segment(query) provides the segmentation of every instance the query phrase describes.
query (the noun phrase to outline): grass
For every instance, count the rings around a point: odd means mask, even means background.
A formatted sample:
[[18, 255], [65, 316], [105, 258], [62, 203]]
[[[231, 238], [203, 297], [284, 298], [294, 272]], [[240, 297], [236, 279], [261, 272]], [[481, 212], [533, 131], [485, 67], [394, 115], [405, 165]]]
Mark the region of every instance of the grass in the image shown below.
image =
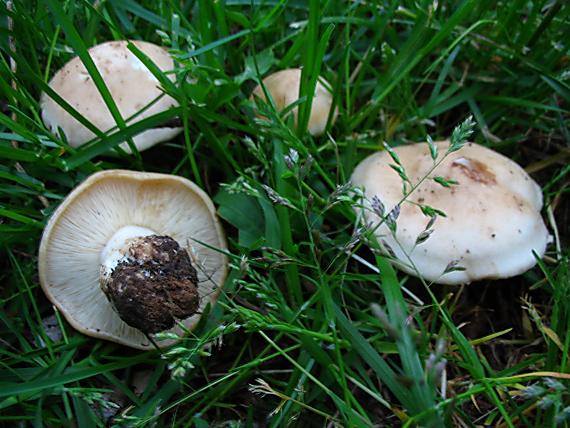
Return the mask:
[[[570, 96], [570, 6], [562, 0], [512, 1], [366, 1], [159, 1], [15, 0], [0, 3], [0, 280], [3, 285], [0, 294], [0, 424], [34, 426], [304, 426], [565, 426], [570, 418], [570, 274], [569, 270]], [[41, 292], [36, 271], [38, 242], [47, 219], [69, 191], [94, 171], [125, 168], [177, 174], [195, 181], [214, 198], [229, 240], [231, 271], [221, 301], [193, 333], [162, 353], [136, 351], [79, 334], [68, 325]], [[356, 164], [370, 153], [403, 143], [446, 138], [470, 115], [475, 119], [473, 141], [496, 149], [527, 168], [544, 190], [544, 215], [559, 238], [536, 268], [518, 277], [499, 281], [483, 281], [461, 287], [429, 286], [392, 268], [385, 258], [371, 251], [352, 211], [357, 199], [345, 184]], [[176, 85], [150, 63], [151, 71], [181, 106], [131, 125], [122, 117], [87, 54], [87, 48], [103, 41], [128, 38], [145, 40], [166, 46], [177, 60]], [[76, 54], [83, 59], [118, 126], [76, 150], [42, 124], [38, 99], [42, 92], [55, 71]], [[256, 119], [248, 97], [261, 76], [281, 68], [304, 66], [298, 130], [268, 108], [266, 119]], [[329, 81], [340, 116], [324, 137], [306, 135], [309, 102], [319, 74]], [[146, 128], [181, 117], [185, 132], [175, 139], [142, 153], [127, 154], [117, 146]], [[93, 127], [68, 105], [63, 107], [88, 127]]]

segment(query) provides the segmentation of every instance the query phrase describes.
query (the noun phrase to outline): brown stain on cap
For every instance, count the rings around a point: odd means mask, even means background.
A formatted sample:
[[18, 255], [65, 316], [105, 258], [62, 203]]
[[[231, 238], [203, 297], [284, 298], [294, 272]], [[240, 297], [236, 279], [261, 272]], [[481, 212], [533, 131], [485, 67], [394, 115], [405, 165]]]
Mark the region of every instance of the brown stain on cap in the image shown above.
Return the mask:
[[494, 173], [483, 163], [477, 160], [465, 157], [460, 157], [452, 162], [451, 166], [457, 168], [465, 175], [472, 180], [480, 183], [487, 184], [496, 184], [496, 177]]

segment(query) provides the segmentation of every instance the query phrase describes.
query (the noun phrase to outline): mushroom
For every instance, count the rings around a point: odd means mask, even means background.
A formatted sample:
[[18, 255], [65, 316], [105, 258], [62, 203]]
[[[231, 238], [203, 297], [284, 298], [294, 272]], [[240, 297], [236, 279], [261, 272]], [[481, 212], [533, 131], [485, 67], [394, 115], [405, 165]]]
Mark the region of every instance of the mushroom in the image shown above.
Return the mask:
[[[147, 336], [162, 331], [183, 332], [176, 319], [187, 329], [195, 327], [206, 305], [215, 303], [226, 275], [225, 239], [210, 198], [199, 188], [187, 179], [169, 175], [118, 170], [106, 170], [92, 175], [70, 193], [53, 214], [44, 230], [39, 251], [39, 277], [41, 285], [47, 296], [62, 313], [74, 328], [88, 335], [113, 341], [139, 349], [148, 349], [153, 345]], [[159, 341], [159, 346], [168, 346], [174, 340]]]
[[[542, 203], [541, 189], [519, 165], [495, 151], [473, 143], [466, 144], [461, 150], [447, 154], [449, 141], [436, 142], [439, 152], [437, 162], [447, 157], [430, 173], [434, 164], [427, 144], [415, 144], [393, 148], [413, 186], [419, 184], [412, 193], [398, 206], [403, 197], [401, 176], [389, 166], [393, 161], [386, 151], [375, 153], [364, 160], [356, 167], [351, 179], [353, 184], [364, 188], [366, 199], [363, 208], [358, 209], [373, 228], [383, 250], [394, 257], [395, 264], [407, 273], [420, 276], [429, 281], [446, 284], [460, 284], [488, 278], [504, 278], [518, 275], [536, 264], [534, 252], [539, 257], [543, 256], [550, 237], [540, 214]], [[389, 228], [390, 219], [379, 225], [381, 210], [393, 220], [397, 217], [395, 234]], [[421, 206], [432, 207], [446, 214], [431, 218], [422, 212]], [[459, 182], [444, 188], [436, 179], [453, 180]], [[429, 177], [420, 182], [429, 172]]]
[[[263, 85], [271, 96], [278, 112], [280, 112], [298, 100], [300, 91], [301, 69], [297, 68], [292, 68], [279, 71], [270, 75], [263, 79]], [[325, 130], [333, 101], [333, 97], [329, 89], [330, 85], [327, 81], [320, 77], [316, 84], [314, 96], [312, 100], [311, 111], [308, 126], [308, 130], [310, 134], [316, 136], [322, 134]], [[268, 102], [261, 84], [254, 89], [252, 94], [252, 98], [258, 97], [264, 102]], [[297, 126], [297, 118], [298, 110], [296, 106], [292, 111], [294, 118], [295, 126]], [[332, 119], [332, 124], [337, 119], [338, 109], [335, 109]]]
[[[128, 41], [110, 41], [95, 46], [89, 49], [89, 53], [112, 96], [122, 117], [126, 120], [135, 115], [127, 124], [134, 123], [178, 105], [177, 101], [162, 92], [157, 79], [147, 68], [127, 47]], [[80, 58], [76, 56], [54, 75], [49, 84], [55, 92], [103, 133], [115, 127], [116, 123]], [[95, 134], [75, 119], [55, 101], [42, 92], [40, 103], [42, 111], [42, 118], [45, 124], [55, 134], [61, 129], [72, 147], [79, 147], [94, 138]], [[166, 125], [146, 130], [132, 138], [139, 151], [147, 149], [160, 142], [171, 139], [183, 129]], [[174, 62], [164, 48], [151, 43], [140, 41], [131, 41], [134, 45], [146, 55], [162, 71], [174, 70]], [[130, 152], [127, 144], [123, 143], [120, 147]], [[174, 81], [175, 75], [170, 73], [169, 78]]]

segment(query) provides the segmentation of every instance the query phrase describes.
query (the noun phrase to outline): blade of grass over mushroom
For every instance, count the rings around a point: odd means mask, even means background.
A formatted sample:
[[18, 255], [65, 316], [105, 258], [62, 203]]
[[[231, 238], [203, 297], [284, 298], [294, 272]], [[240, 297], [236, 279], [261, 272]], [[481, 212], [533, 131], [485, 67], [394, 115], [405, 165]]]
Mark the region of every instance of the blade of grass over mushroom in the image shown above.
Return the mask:
[[330, 24], [321, 37], [319, 33], [320, 22], [321, 2], [317, 0], [311, 0], [310, 2], [308, 26], [305, 28], [306, 48], [300, 82], [299, 96], [307, 98], [305, 102], [299, 106], [297, 129], [297, 135], [303, 135], [307, 130], [311, 108], [316, 86], [321, 70], [321, 64], [331, 35], [335, 25]]
[[194, 176], [194, 181], [201, 187], [203, 187], [202, 179], [199, 173], [198, 166], [190, 140], [188, 125], [190, 118], [187, 97], [180, 96], [176, 84], [171, 81], [160, 68], [155, 65], [150, 58], [146, 55], [131, 42], [129, 42], [128, 47], [135, 55], [157, 79], [161, 84], [163, 89], [170, 95], [178, 100], [182, 114], [182, 121], [184, 128], [184, 133], [187, 150], [187, 154]]
[[96, 156], [106, 152], [110, 149], [117, 146], [126, 139], [136, 135], [145, 130], [154, 126], [160, 125], [180, 115], [182, 107], [174, 107], [166, 111], [161, 112], [134, 123], [108, 136], [103, 140], [90, 144], [83, 148], [78, 149], [76, 153], [64, 161], [67, 169], [74, 169], [91, 160]]
[[[88, 72], [104, 102], [120, 130], [125, 129], [127, 125], [101, 75], [89, 53], [87, 48], [80, 35], [60, 4], [54, 0], [45, 0], [49, 8], [56, 18], [66, 35], [68, 40], [81, 60]], [[140, 163], [140, 155], [130, 136], [127, 140], [130, 149]]]
[[[202, 45], [208, 45], [217, 39], [215, 32], [218, 26], [210, 25], [213, 20], [212, 2], [205, 0], [198, 0], [198, 6], [200, 10], [201, 19], [199, 21], [197, 30], [199, 31], [201, 40], [200, 41]], [[217, 55], [216, 48], [203, 52], [203, 63], [209, 66], [219, 68], [219, 55]]]
[[176, 86], [157, 65], [134, 44], [129, 40], [127, 47], [144, 65], [153, 75], [160, 83], [163, 89], [168, 93], [172, 95], [178, 93]]
[[[14, 58], [15, 58], [19, 68], [24, 70], [37, 86], [51, 98], [76, 120], [96, 135], [100, 137], [104, 137], [104, 133], [96, 127], [88, 120], [76, 110], [73, 106], [68, 103], [61, 97], [42, 79], [41, 75], [35, 72], [30, 66], [25, 59], [19, 55], [15, 55]], [[25, 135], [25, 133], [20, 133], [21, 135]]]

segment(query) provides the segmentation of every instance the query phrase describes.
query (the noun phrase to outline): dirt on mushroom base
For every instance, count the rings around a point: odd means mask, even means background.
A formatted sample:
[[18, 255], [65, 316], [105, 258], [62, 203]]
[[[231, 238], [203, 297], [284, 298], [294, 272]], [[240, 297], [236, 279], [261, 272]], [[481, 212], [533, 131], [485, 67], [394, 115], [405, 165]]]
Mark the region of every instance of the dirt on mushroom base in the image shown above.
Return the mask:
[[154, 333], [172, 328], [176, 319], [184, 319], [196, 313], [199, 306], [198, 278], [196, 269], [192, 266], [188, 252], [173, 239], [167, 236], [150, 235], [136, 240], [129, 249], [128, 257], [119, 263], [102, 285], [104, 293], [125, 322], [147, 334]]

